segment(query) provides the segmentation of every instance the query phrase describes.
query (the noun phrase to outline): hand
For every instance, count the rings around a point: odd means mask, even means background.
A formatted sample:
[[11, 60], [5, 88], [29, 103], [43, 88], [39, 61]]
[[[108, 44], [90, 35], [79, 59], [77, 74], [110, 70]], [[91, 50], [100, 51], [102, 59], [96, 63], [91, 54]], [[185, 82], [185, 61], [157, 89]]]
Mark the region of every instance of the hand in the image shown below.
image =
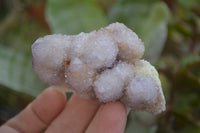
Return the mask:
[[57, 90], [50, 88], [45, 90], [31, 103], [21, 112], [16, 116], [0, 127], [0, 133], [21, 133], [19, 132], [28, 133], [43, 133], [45, 130], [45, 133], [84, 133], [82, 132], [89, 133], [123, 133], [125, 128], [127, 115], [127, 111], [125, 107], [122, 103], [118, 102], [112, 102], [105, 104], [101, 104], [97, 101], [92, 101], [81, 99], [78, 95], [74, 94], [66, 104], [66, 98], [64, 94]]

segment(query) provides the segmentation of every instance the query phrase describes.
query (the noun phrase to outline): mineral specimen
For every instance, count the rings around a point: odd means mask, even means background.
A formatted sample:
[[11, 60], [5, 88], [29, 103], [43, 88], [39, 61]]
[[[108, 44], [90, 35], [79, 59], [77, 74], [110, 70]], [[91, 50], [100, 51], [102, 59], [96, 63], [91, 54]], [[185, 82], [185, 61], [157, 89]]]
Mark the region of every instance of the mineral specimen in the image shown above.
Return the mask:
[[32, 47], [33, 60], [32, 61], [34, 71], [36, 72], [41, 80], [51, 85], [61, 86], [65, 88], [69, 88], [82, 97], [86, 99], [97, 99], [103, 103], [119, 100], [136, 111], [146, 111], [155, 114], [157, 114], [165, 110], [165, 102], [160, 81], [156, 70], [149, 62], [140, 59], [144, 52], [144, 47], [143, 43], [134, 32], [121, 23], [114, 23], [97, 31], [93, 31], [90, 33], [81, 33], [77, 35], [64, 35], [58, 34], [52, 35], [48, 35], [35, 41]]

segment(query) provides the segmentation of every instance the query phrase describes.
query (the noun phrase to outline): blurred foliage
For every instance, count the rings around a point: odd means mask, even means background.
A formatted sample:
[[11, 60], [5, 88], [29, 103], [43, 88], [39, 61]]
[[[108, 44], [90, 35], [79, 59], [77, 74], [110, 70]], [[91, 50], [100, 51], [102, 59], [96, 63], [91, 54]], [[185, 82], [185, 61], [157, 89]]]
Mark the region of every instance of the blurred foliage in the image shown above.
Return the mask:
[[62, 0], [58, 2], [59, 1], [53, 0], [49, 0], [47, 4], [47, 13], [46, 11], [47, 19], [53, 32], [56, 33], [73, 34], [77, 34], [81, 32], [89, 32], [95, 29], [97, 29], [103, 26], [106, 26], [106, 19], [105, 15], [98, 5], [98, 4], [91, 0]]
[[160, 1], [154, 0], [154, 2], [147, 0], [131, 0], [123, 0], [125, 1], [120, 1], [116, 2], [114, 6], [112, 7], [108, 16], [109, 22], [110, 23], [118, 21], [123, 23], [127, 25], [130, 28], [134, 30], [143, 41], [146, 49], [144, 57], [148, 60], [152, 62], [154, 62], [157, 60], [161, 53], [167, 36], [167, 24], [169, 16], [169, 11], [167, 7], [164, 3]]
[[0, 72], [1, 77], [0, 78], [0, 84], [4, 85], [17, 91], [19, 91], [27, 93], [32, 95], [35, 96], [40, 92], [39, 88], [43, 88], [46, 86], [42, 84], [38, 84], [40, 81], [34, 73], [32, 69], [31, 58], [31, 57], [22, 53], [15, 51], [15, 49], [11, 49], [7, 48], [4, 46], [0, 45], [0, 63], [1, 67]]
[[43, 84], [34, 73], [31, 66], [31, 45], [37, 38], [45, 35], [55, 33], [76, 34], [80, 32], [89, 32], [93, 30], [97, 30], [101, 27], [105, 26], [110, 23], [118, 21], [123, 23], [136, 32], [143, 41], [146, 49], [144, 57], [157, 67], [159, 73], [167, 103], [167, 110], [158, 116], [154, 116], [148, 113], [142, 112], [130, 112], [125, 133], [200, 133], [200, 0], [58, 0], [0, 0], [0, 123], [4, 122], [18, 112], [32, 100], [34, 96], [38, 95], [47, 85]]

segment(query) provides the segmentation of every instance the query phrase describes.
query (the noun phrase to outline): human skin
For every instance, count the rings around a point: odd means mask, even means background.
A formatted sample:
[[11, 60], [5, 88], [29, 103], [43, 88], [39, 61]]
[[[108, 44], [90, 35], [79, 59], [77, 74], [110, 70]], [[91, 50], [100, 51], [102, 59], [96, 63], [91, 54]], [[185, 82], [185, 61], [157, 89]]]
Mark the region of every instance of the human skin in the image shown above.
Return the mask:
[[125, 128], [127, 117], [127, 110], [125, 106], [121, 103], [117, 101], [115, 102], [111, 102], [104, 104], [97, 101], [93, 101], [85, 100], [81, 98], [75, 94], [71, 97], [69, 101], [66, 101], [66, 96], [61, 92], [55, 89], [47, 88], [32, 102], [22, 111], [20, 113], [0, 127], [0, 133], [43, 133], [45, 130], [45, 133], [53, 133], [57, 132], [62, 133], [84, 133], [82, 132], [89, 133], [123, 133]]

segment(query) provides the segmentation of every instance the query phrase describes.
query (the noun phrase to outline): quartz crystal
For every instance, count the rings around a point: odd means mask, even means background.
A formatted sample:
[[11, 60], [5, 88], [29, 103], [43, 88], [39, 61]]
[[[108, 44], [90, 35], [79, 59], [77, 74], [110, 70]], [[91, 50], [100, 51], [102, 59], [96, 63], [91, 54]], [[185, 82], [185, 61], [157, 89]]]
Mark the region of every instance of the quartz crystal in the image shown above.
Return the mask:
[[140, 59], [143, 55], [144, 51], [144, 46], [142, 41], [133, 31], [121, 23], [113, 23], [106, 27], [89, 33], [81, 33], [77, 35], [62, 35], [60, 34], [48, 35], [35, 41], [32, 47], [33, 58], [32, 63], [34, 70], [42, 81], [48, 83], [49, 85], [65, 87], [72, 90], [83, 98], [92, 100], [93, 99], [97, 99], [100, 101], [105, 103], [119, 100], [127, 106], [136, 111], [146, 111], [155, 114], [157, 114], [165, 110], [165, 101], [161, 85], [157, 71], [150, 63], [144, 60]]

